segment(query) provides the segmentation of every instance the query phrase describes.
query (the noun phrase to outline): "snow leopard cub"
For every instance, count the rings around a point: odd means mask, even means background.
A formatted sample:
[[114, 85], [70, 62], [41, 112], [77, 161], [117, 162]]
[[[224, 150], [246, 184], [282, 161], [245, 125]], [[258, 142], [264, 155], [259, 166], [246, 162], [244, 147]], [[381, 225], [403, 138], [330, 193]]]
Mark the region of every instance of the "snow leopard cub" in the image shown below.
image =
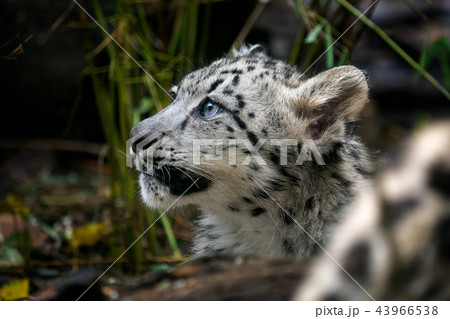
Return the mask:
[[306, 80], [295, 68], [268, 56], [260, 45], [243, 47], [232, 56], [219, 59], [207, 66], [186, 75], [170, 92], [173, 96], [173, 102], [161, 112], [137, 124], [130, 133], [132, 159], [140, 171], [141, 196], [150, 207], [163, 210], [189, 204], [197, 205], [201, 212], [193, 249], [196, 256], [223, 254], [265, 255], [279, 257], [301, 258], [317, 253], [325, 243], [331, 228], [345, 215], [354, 200], [355, 190], [365, 185], [371, 173], [371, 167], [366, 150], [355, 133], [359, 114], [368, 99], [368, 86], [364, 74], [354, 66], [335, 67]]

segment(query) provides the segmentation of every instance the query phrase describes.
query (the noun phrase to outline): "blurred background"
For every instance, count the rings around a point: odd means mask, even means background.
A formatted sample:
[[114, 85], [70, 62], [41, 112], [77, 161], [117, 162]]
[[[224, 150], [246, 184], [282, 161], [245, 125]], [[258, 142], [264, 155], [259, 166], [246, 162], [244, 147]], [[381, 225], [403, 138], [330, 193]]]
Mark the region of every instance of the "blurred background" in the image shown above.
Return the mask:
[[[364, 111], [360, 133], [373, 152], [382, 157], [386, 150], [393, 148], [408, 134], [435, 119], [449, 118], [450, 111], [450, 2], [445, 0], [247, 0], [95, 0], [89, 1], [3, 0], [0, 5], [0, 85], [3, 100], [0, 127], [0, 299], [21, 299], [42, 288], [49, 281], [83, 267], [107, 268], [159, 215], [143, 207], [138, 192], [135, 173], [125, 165], [125, 144], [130, 128], [142, 119], [156, 113], [169, 104], [170, 99], [140, 67], [148, 71], [165, 90], [191, 70], [226, 54], [243, 43], [259, 43], [266, 47], [271, 55], [297, 65], [299, 70], [311, 75], [337, 65], [352, 64], [366, 71], [371, 88], [371, 100]], [[169, 267], [187, 259], [196, 209], [186, 208], [183, 213], [161, 218], [115, 265], [110, 273], [139, 275]], [[133, 58], [126, 54], [104, 31], [108, 32]]]

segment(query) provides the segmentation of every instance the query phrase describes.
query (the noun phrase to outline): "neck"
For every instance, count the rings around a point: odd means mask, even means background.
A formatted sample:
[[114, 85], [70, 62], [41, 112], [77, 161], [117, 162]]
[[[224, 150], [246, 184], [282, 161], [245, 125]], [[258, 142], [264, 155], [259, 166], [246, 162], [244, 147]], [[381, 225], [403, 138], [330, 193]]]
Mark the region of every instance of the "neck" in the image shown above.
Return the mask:
[[[353, 201], [354, 191], [366, 183], [362, 174], [346, 160], [336, 160], [344, 157], [331, 154], [332, 158], [326, 158], [328, 165], [318, 166], [314, 163], [309, 163], [297, 168], [293, 167], [287, 168], [288, 176], [291, 180], [274, 189], [267, 185], [266, 190], [245, 198], [244, 202], [240, 193], [239, 198], [229, 193], [223, 196], [228, 200], [217, 204], [211, 203], [201, 205], [203, 215], [199, 222], [199, 227], [194, 249], [197, 254], [206, 255], [226, 254], [265, 255], [276, 257], [286, 257], [299, 258], [315, 254], [327, 239], [331, 226], [341, 219]], [[255, 187], [263, 185], [255, 180], [251, 187]], [[296, 176], [296, 182], [292, 181], [292, 176]]]

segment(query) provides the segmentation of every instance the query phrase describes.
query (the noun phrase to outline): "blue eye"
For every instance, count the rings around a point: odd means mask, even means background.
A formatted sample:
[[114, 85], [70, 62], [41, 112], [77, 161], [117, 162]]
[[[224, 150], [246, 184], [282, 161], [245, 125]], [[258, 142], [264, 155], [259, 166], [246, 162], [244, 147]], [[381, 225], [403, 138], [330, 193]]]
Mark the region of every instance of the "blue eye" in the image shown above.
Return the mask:
[[220, 105], [214, 102], [208, 100], [204, 103], [200, 112], [201, 116], [207, 119], [212, 117], [220, 111], [221, 107]]

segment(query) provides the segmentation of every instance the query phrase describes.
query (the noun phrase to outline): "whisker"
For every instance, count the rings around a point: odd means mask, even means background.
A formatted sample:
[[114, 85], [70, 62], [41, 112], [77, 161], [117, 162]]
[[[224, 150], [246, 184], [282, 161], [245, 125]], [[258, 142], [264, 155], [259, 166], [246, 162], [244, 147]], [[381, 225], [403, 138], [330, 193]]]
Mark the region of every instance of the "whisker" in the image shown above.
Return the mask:
[[163, 169], [164, 167], [167, 172], [168, 176], [168, 179], [170, 182], [171, 178], [169, 169], [165, 166], [163, 166]]

